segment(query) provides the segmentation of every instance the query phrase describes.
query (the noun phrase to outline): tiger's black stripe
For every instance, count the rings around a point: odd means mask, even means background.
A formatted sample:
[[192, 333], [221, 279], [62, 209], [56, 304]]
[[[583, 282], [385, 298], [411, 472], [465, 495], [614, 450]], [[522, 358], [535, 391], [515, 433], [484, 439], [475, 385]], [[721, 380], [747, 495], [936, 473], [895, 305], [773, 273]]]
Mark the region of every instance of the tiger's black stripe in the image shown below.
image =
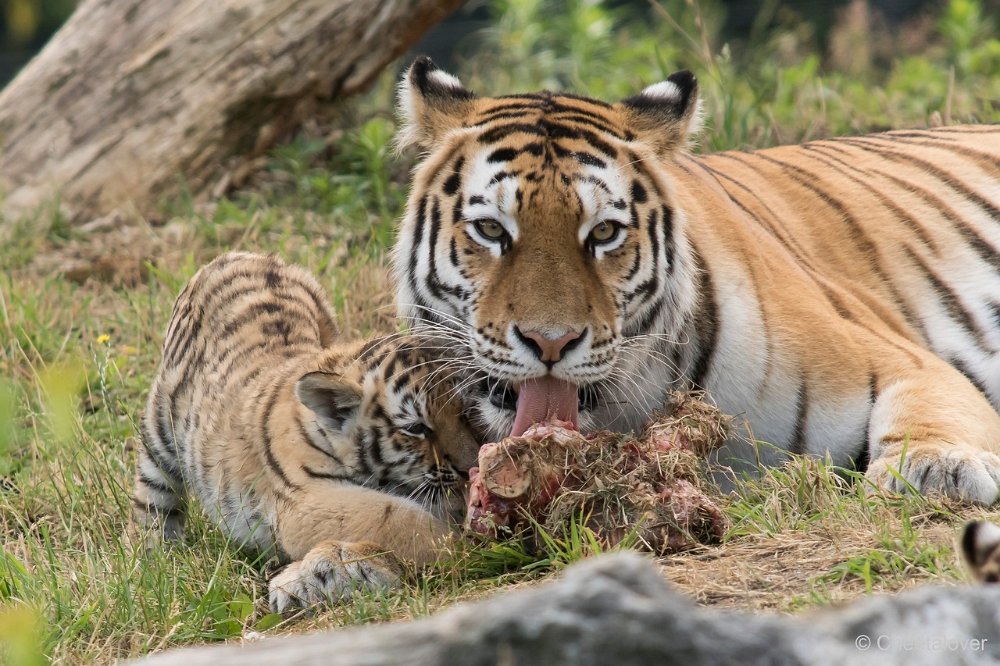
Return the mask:
[[331, 450], [318, 445], [303, 423], [301, 415], [297, 415], [296, 419], [300, 437], [312, 448], [328, 458], [339, 467], [347, 467], [342, 459]]
[[797, 399], [794, 426], [790, 441], [790, 452], [797, 454], [804, 454], [806, 451], [806, 432], [809, 409], [809, 403], [808, 378], [805, 377], [800, 380], [796, 393]]
[[445, 182], [443, 188], [444, 193], [449, 196], [453, 196], [461, 187], [462, 180], [461, 177], [461, 173], [465, 160], [465, 156], [460, 156], [456, 161], [456, 162], [452, 169], [452, 173]]
[[975, 341], [979, 348], [985, 351], [995, 352], [988, 343], [983, 332], [976, 322], [974, 317], [964, 308], [960, 296], [948, 285], [942, 279], [911, 247], [904, 246], [904, 251], [910, 259], [920, 270], [925, 279], [929, 283], [952, 320], [959, 324]]
[[265, 400], [258, 424], [261, 435], [265, 460], [270, 469], [281, 481], [288, 488], [296, 490], [301, 487], [297, 484], [292, 482], [276, 458], [272, 449], [271, 418], [279, 396], [284, 389], [282, 382], [276, 382]]
[[925, 189], [915, 183], [901, 179], [891, 174], [873, 169], [872, 172], [893, 182], [901, 188], [918, 196], [930, 205], [950, 223], [976, 253], [982, 261], [988, 264], [995, 270], [1000, 271], [1000, 251], [995, 248], [972, 228], [949, 206], [943, 201]]
[[462, 287], [446, 284], [440, 279], [437, 268], [436, 245], [440, 236], [440, 230], [442, 222], [442, 217], [439, 202], [435, 199], [431, 208], [431, 222], [428, 235], [427, 244], [429, 248], [427, 255], [428, 266], [425, 284], [432, 295], [439, 300], [445, 300], [445, 293], [460, 301], [465, 298], [465, 291]]
[[641, 297], [640, 307], [650, 301], [659, 290], [661, 285], [660, 256], [658, 221], [659, 217], [657, 209], [650, 209], [646, 221], [646, 229], [651, 249], [649, 255], [652, 260], [652, 264], [649, 268], [650, 276], [640, 284], [628, 295], [627, 300], [631, 303], [636, 297]]
[[306, 475], [314, 479], [319, 479], [356, 484], [357, 480], [353, 475], [337, 473], [318, 471], [307, 465], [303, 465], [302, 468]]
[[421, 246], [424, 241], [424, 229], [427, 207], [428, 195], [425, 195], [420, 198], [417, 211], [414, 222], [415, 226], [413, 237], [415, 239], [408, 258], [409, 268], [410, 275], [416, 275], [416, 269]]
[[661, 216], [662, 236], [664, 240], [664, 254], [668, 272], [673, 273], [675, 266], [675, 245], [674, 232], [673, 209], [665, 204], [661, 205]]
[[759, 153], [758, 156], [777, 165], [797, 183], [814, 194], [839, 214], [847, 225], [849, 234], [859, 249], [870, 261], [874, 272], [905, 320], [910, 326], [917, 327], [917, 319], [904, 297], [900, 294], [895, 282], [885, 271], [882, 264], [881, 252], [843, 202], [812, 183], [819, 180], [815, 173]]
[[993, 220], [1000, 220], [1000, 211], [996, 207], [977, 192], [966, 186], [961, 179], [927, 161], [908, 153], [901, 153], [884, 148], [873, 146], [863, 138], [856, 139], [837, 139], [847, 144], [857, 146], [864, 150], [886, 157], [898, 163], [918, 166], [926, 172], [932, 175], [951, 189], [966, 198], [972, 201], [986, 212]]
[[917, 235], [921, 242], [936, 255], [940, 256], [940, 248], [924, 227], [911, 215], [894, 202], [880, 190], [864, 180], [853, 175], [848, 171], [854, 171], [860, 173], [868, 173], [863, 170], [831, 155], [825, 154], [821, 157], [815, 153], [827, 147], [822, 144], [814, 144], [806, 143], [802, 147], [810, 157], [847, 178], [868, 192], [895, 215], [896, 219], [902, 222]]
[[[774, 239], [793, 255], [798, 263], [808, 268], [812, 268], [805, 251], [784, 225], [781, 218], [755, 191], [726, 173], [714, 169], [702, 160], [691, 160], [698, 166], [712, 177], [731, 201], [747, 215], [747, 219], [754, 221], [762, 225]], [[725, 180], [739, 188], [754, 198], [766, 213], [770, 221], [754, 213], [739, 199], [733, 196], [720, 180]]]
[[985, 153], [952, 143], [943, 143], [939, 140], [926, 140], [916, 141], [905, 137], [897, 139], [895, 134], [878, 136], [878, 135], [868, 137], [869, 140], [886, 142], [892, 144], [900, 144], [934, 148], [960, 155], [976, 162], [978, 166], [988, 173], [994, 172], [1000, 169], [1000, 160]]
[[477, 138], [478, 142], [484, 144], [495, 143], [513, 134], [522, 133], [537, 136], [546, 136], [545, 130], [535, 125], [523, 123], [511, 123], [497, 126], [485, 131]]
[[700, 281], [698, 293], [699, 297], [699, 304], [692, 323], [693, 327], [698, 333], [698, 353], [688, 375], [691, 388], [705, 390], [705, 381], [711, 366], [718, 340], [720, 324], [718, 317], [718, 308], [715, 297], [715, 288], [711, 275], [700, 254], [695, 250], [694, 255], [695, 264], [699, 274]]

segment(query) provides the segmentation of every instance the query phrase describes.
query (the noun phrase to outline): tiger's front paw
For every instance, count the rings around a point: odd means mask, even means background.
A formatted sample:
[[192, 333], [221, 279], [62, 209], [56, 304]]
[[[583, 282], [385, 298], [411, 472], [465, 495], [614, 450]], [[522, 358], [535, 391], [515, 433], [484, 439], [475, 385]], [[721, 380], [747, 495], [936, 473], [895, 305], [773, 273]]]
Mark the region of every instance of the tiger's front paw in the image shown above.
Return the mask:
[[271, 580], [269, 586], [269, 601], [272, 612], [282, 613], [297, 607], [305, 608], [323, 603], [335, 603], [345, 600], [356, 590], [384, 590], [399, 586], [403, 573], [403, 567], [397, 558], [375, 544], [369, 543], [353, 543], [327, 542], [311, 549], [302, 560], [291, 563]]
[[873, 459], [865, 476], [880, 487], [893, 492], [903, 492], [908, 484], [923, 494], [938, 493], [954, 498], [990, 506], [997, 501], [1000, 490], [1000, 457], [990, 452], [968, 446], [944, 443], [946, 444], [914, 444], [902, 452], [895, 452]]

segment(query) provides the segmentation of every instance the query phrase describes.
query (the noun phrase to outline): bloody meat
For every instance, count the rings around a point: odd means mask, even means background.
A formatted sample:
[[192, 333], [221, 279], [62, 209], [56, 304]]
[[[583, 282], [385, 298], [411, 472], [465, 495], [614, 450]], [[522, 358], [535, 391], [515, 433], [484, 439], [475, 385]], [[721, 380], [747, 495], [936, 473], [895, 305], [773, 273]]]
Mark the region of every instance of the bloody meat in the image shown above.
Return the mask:
[[633, 540], [636, 546], [658, 554], [680, 551], [695, 544], [719, 542], [728, 526], [726, 517], [705, 486], [704, 470], [707, 454], [722, 443], [730, 433], [730, 420], [708, 404], [686, 395], [674, 394], [669, 413], [655, 417], [639, 437], [604, 431], [583, 435], [568, 423], [555, 420], [532, 425], [523, 435], [484, 445], [479, 452], [479, 466], [471, 470], [466, 525], [469, 530], [494, 538], [536, 532], [539, 527], [551, 534], [561, 534], [569, 521], [583, 516], [587, 525], [606, 546], [617, 545], [626, 539]]

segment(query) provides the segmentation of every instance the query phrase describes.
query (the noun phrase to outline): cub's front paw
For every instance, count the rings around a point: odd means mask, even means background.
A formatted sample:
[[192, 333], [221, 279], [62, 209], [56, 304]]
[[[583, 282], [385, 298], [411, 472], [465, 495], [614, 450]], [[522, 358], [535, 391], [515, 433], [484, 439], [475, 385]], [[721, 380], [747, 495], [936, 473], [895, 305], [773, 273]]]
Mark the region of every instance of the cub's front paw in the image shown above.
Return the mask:
[[403, 567], [395, 556], [373, 543], [353, 543], [327, 542], [311, 549], [302, 560], [291, 563], [271, 580], [269, 586], [269, 601], [272, 612], [282, 613], [297, 607], [305, 608], [322, 603], [335, 603], [345, 600], [356, 590], [384, 590], [398, 586], [403, 575]]
[[990, 506], [997, 501], [1000, 488], [1000, 457], [990, 452], [967, 446], [943, 443], [938, 445], [926, 444], [913, 444], [904, 452], [895, 452], [873, 459], [865, 476], [879, 486], [893, 492], [904, 492], [907, 483], [923, 494], [938, 493], [954, 498]]

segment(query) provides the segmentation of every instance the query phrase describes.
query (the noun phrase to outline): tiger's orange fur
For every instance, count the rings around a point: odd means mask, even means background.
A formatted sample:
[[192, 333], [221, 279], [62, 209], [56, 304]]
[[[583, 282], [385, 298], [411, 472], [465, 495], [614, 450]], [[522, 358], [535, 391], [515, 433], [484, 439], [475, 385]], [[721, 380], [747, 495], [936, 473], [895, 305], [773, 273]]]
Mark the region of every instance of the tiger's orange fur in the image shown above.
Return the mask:
[[705, 388], [725, 412], [745, 415], [755, 437], [769, 445], [751, 446], [735, 440], [722, 449], [719, 459], [739, 469], [780, 462], [790, 452], [830, 456], [836, 465], [863, 468], [874, 483], [893, 489], [911, 486], [988, 504], [996, 501], [1000, 469], [1000, 163], [1000, 126], [965, 126], [891, 132], [754, 151], [693, 155], [684, 146], [699, 122], [696, 81], [684, 71], [618, 104], [547, 92], [494, 98], [477, 97], [427, 59], [419, 59], [401, 84], [402, 145], [419, 145], [427, 154], [413, 175], [413, 189], [394, 253], [400, 311], [419, 329], [462, 339], [454, 350], [481, 378], [473, 409], [494, 438], [510, 431], [519, 390], [545, 376], [578, 386], [582, 427], [637, 428], [671, 388]]

